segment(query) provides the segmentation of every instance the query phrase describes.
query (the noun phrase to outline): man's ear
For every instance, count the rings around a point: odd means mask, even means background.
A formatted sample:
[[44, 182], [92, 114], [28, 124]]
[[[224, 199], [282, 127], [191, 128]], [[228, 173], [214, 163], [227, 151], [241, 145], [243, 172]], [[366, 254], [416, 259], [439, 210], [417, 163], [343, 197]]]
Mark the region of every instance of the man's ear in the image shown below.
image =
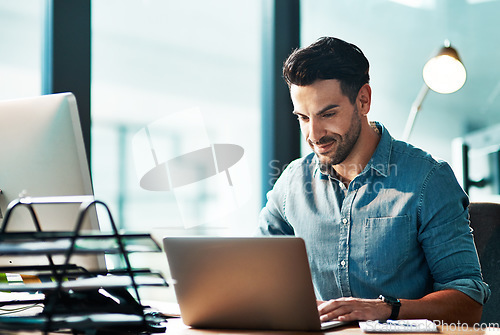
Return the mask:
[[366, 116], [370, 109], [371, 103], [371, 88], [369, 84], [364, 84], [361, 88], [358, 93], [357, 99], [358, 109], [361, 114]]

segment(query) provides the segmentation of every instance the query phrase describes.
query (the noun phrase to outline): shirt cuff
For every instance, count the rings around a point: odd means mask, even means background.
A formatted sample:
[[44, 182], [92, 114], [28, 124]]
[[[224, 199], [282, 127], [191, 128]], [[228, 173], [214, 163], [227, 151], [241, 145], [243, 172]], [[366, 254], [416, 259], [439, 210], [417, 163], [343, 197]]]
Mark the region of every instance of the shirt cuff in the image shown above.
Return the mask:
[[467, 295], [474, 300], [482, 305], [484, 305], [490, 297], [491, 293], [489, 286], [485, 283], [481, 281], [472, 279], [457, 279], [444, 284], [440, 283], [434, 283], [434, 290], [437, 291], [448, 289], [454, 289], [459, 291]]

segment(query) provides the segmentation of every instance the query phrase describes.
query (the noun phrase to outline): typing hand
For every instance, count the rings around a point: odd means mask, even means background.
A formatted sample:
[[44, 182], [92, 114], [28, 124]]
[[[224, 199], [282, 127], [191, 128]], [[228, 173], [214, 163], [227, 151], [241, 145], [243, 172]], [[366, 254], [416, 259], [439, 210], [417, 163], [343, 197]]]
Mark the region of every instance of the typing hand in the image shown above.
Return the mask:
[[385, 320], [391, 315], [391, 307], [380, 299], [363, 299], [347, 297], [337, 299], [333, 299], [328, 301], [317, 301], [318, 309], [320, 316], [321, 322], [332, 320], [348, 321], [363, 320]]

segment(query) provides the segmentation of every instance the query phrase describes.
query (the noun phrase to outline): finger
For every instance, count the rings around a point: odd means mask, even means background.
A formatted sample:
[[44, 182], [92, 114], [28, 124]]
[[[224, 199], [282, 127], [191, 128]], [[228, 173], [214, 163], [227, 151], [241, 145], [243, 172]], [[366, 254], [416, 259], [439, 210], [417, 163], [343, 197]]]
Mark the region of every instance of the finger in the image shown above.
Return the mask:
[[348, 297], [341, 297], [343, 298], [334, 299], [324, 302], [323, 303], [318, 305], [318, 310], [320, 314], [321, 315], [333, 311], [341, 306], [346, 305], [350, 305], [356, 301], [355, 299]]
[[330, 312], [336, 309], [337, 307], [337, 303], [334, 301], [336, 300], [332, 300], [321, 303], [319, 306], [318, 304], [318, 311], [320, 315], [322, 315]]
[[[320, 314], [320, 319], [323, 323], [325, 321], [336, 320], [342, 320], [351, 313], [352, 313], [353, 310], [351, 306], [339, 306], [333, 310], [329, 311], [326, 311], [322, 314]], [[348, 320], [352, 317], [349, 317], [345, 320]]]

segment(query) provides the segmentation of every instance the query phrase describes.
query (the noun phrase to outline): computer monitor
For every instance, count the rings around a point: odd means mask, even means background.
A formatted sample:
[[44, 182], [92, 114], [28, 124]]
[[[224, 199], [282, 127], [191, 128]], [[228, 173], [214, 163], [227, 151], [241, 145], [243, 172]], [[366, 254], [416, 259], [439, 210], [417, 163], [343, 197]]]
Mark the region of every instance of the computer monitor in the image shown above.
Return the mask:
[[[87, 158], [83, 140], [76, 99], [72, 93], [60, 93], [16, 100], [0, 101], [0, 191], [1, 224], [10, 202], [22, 196], [40, 197], [57, 196], [93, 195], [93, 191]], [[34, 206], [43, 231], [73, 231], [77, 218], [79, 204], [49, 205], [43, 204]], [[9, 219], [6, 231], [35, 231], [35, 226], [28, 210], [16, 207]], [[29, 258], [0, 256], [0, 266], [31, 264], [34, 260]], [[96, 212], [91, 210], [83, 228], [87, 230], [99, 230]], [[86, 267], [93, 266], [86, 261]]]

